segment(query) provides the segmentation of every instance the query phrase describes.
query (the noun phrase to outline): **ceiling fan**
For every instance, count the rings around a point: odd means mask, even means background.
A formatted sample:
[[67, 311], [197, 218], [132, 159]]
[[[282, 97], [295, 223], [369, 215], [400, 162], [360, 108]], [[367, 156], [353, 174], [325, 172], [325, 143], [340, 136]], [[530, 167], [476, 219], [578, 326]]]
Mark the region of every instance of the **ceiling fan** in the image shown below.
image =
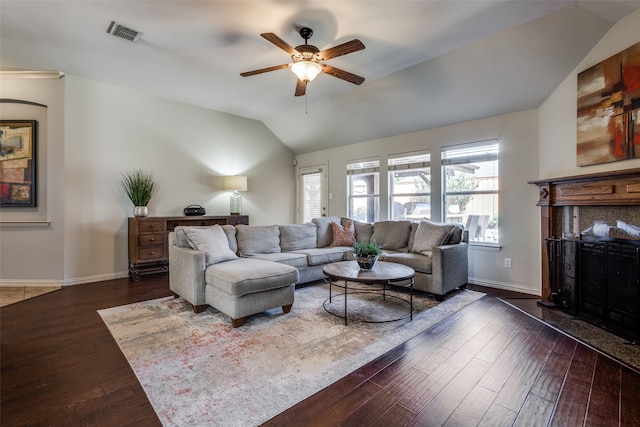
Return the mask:
[[304, 27], [299, 30], [300, 35], [306, 42], [294, 48], [273, 33], [263, 33], [261, 36], [286, 52], [291, 56], [292, 62], [271, 67], [240, 73], [245, 77], [286, 68], [290, 68], [297, 77], [295, 96], [305, 95], [307, 83], [311, 81], [321, 72], [344, 80], [354, 84], [359, 85], [364, 82], [365, 78], [323, 63], [324, 61], [361, 50], [366, 48], [360, 40], [355, 39], [322, 51], [316, 47], [307, 43], [313, 32], [310, 28]]

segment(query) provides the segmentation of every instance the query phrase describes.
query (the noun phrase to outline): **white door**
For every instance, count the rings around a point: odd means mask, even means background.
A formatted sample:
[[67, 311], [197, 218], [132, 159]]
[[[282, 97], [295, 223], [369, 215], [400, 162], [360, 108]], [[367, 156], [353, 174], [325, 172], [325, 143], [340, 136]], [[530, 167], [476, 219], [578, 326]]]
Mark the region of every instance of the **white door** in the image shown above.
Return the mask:
[[327, 212], [327, 194], [326, 196], [327, 182], [326, 165], [315, 166], [300, 168], [298, 174], [298, 221], [300, 224], [309, 222], [314, 218], [326, 216]]

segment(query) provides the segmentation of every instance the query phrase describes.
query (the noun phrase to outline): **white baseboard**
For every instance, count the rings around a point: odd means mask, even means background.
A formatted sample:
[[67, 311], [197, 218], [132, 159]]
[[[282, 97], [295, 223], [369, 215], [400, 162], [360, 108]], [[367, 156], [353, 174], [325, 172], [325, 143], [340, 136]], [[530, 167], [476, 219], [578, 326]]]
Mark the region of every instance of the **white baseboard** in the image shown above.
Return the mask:
[[520, 285], [509, 283], [504, 282], [492, 281], [484, 279], [469, 277], [469, 283], [481, 286], [523, 293], [537, 296], [541, 296], [541, 290], [532, 290], [531, 288]]
[[128, 271], [120, 272], [98, 275], [81, 277], [77, 278], [61, 280], [22, 279], [0, 279], [0, 287], [50, 287], [71, 286], [90, 283], [126, 278], [128, 277]]
[[126, 278], [129, 278], [128, 272], [120, 272], [98, 275], [82, 277], [70, 279], [65, 279], [64, 286], [71, 286], [90, 283], [97, 282]]

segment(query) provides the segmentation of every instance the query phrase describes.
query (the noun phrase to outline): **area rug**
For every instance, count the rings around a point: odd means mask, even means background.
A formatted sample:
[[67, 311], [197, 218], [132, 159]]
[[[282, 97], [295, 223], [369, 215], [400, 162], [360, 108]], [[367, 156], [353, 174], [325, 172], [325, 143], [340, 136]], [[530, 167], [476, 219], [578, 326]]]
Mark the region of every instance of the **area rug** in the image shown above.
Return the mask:
[[[132, 367], [164, 426], [256, 426], [266, 421], [482, 297], [483, 293], [466, 290], [457, 292], [440, 304], [425, 294], [414, 295], [414, 320], [380, 323], [349, 322], [345, 327], [343, 320], [327, 312], [323, 305], [329, 294], [328, 285], [313, 285], [296, 290], [293, 308], [289, 314], [283, 314], [280, 308], [247, 318], [242, 328], [232, 328], [229, 318], [211, 307], [200, 314], [194, 314], [190, 305], [181, 299], [165, 298], [98, 311]], [[381, 312], [400, 317], [408, 312], [408, 305], [394, 298], [383, 300], [379, 295], [357, 294], [349, 297], [348, 308], [354, 315]], [[343, 298], [334, 298], [332, 304], [342, 304]], [[331, 311], [340, 312], [340, 307], [328, 306]]]

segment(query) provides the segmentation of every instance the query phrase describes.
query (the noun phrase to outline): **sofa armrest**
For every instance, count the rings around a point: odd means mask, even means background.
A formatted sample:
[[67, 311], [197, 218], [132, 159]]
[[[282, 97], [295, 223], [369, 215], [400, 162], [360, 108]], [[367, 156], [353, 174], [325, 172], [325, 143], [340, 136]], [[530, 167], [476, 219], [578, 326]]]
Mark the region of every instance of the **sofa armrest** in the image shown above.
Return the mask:
[[205, 276], [206, 265], [204, 252], [188, 248], [171, 245], [169, 247], [169, 281], [171, 291], [179, 295], [193, 305], [194, 307], [206, 304], [205, 299], [205, 287], [206, 283]]
[[460, 243], [458, 244], [433, 247], [432, 256], [432, 277], [434, 286], [438, 287], [442, 295], [458, 287], [466, 285], [468, 280], [468, 243]]

